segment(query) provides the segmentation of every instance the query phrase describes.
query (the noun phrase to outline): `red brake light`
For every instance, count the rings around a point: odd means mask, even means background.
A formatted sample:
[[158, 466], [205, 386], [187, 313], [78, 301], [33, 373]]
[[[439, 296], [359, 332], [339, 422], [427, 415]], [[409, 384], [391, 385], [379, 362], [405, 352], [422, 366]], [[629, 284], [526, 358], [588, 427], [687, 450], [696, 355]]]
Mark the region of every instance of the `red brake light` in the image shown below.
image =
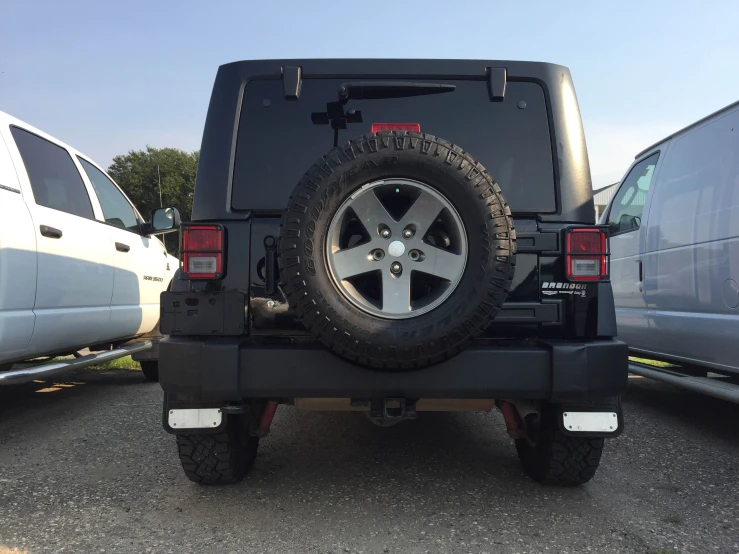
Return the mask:
[[373, 123], [371, 126], [371, 133], [377, 133], [382, 131], [386, 131], [401, 130], [412, 132], [420, 132], [420, 124], [416, 123]]
[[603, 228], [568, 228], [566, 235], [566, 269], [568, 279], [572, 281], [601, 281], [608, 280], [608, 248], [607, 233]]
[[183, 275], [190, 279], [220, 279], [223, 275], [223, 256], [224, 252], [223, 229], [221, 225], [182, 225], [182, 234]]

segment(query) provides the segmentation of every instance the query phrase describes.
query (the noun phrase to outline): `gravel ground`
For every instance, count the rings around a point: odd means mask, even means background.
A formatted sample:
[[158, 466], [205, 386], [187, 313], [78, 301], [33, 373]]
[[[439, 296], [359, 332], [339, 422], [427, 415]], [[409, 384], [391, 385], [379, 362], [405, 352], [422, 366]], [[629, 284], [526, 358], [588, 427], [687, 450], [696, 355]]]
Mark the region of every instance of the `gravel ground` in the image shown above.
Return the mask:
[[254, 470], [241, 485], [206, 489], [188, 482], [179, 466], [173, 438], [161, 430], [161, 389], [134, 370], [76, 373], [63, 385], [37, 383], [0, 389], [0, 554], [54, 552], [143, 552], [438, 553], [636, 552], [645, 554], [739, 552], [739, 407], [642, 379], [632, 379], [625, 398], [626, 432], [608, 444], [598, 475], [586, 487], [566, 490], [542, 487], [523, 475], [499, 414], [424, 414], [417, 420], [379, 429], [355, 414], [302, 413], [280, 406], [270, 435], [263, 440]]

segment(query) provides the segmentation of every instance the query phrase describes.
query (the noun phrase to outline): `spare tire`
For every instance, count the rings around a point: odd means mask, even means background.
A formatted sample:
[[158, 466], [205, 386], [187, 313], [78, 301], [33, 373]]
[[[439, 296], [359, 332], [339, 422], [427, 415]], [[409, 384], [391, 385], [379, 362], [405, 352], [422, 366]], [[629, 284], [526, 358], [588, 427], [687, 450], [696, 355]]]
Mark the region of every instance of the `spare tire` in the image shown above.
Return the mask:
[[294, 190], [282, 219], [278, 249], [280, 280], [289, 302], [307, 328], [331, 351], [354, 363], [373, 368], [400, 370], [420, 368], [447, 359], [484, 331], [503, 305], [513, 278], [515, 262], [515, 232], [509, 208], [500, 189], [482, 165], [457, 146], [429, 134], [395, 131], [364, 135], [328, 152], [312, 166]]

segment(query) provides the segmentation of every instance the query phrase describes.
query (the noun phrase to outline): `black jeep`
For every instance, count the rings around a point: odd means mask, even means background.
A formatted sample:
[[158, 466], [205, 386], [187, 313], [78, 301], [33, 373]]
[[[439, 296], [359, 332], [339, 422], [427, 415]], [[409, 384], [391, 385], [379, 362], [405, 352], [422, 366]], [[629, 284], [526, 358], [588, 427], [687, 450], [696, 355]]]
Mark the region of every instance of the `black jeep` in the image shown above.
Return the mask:
[[376, 424], [387, 425], [413, 418], [423, 411], [501, 411], [526, 471], [538, 482], [573, 486], [590, 480], [599, 464], [605, 438], [616, 436], [624, 426], [619, 396], [627, 384], [627, 348], [616, 337], [615, 313], [609, 275], [608, 228], [596, 226], [587, 153], [572, 80], [566, 67], [543, 63], [453, 60], [339, 60], [243, 61], [219, 67], [206, 122], [195, 189], [192, 222], [181, 225], [182, 264], [171, 290], [161, 295], [161, 331], [171, 336], [160, 344], [160, 381], [164, 392], [164, 428], [175, 435], [185, 473], [193, 481], [211, 485], [239, 481], [253, 465], [260, 437], [267, 433], [278, 403], [302, 410], [362, 411]]

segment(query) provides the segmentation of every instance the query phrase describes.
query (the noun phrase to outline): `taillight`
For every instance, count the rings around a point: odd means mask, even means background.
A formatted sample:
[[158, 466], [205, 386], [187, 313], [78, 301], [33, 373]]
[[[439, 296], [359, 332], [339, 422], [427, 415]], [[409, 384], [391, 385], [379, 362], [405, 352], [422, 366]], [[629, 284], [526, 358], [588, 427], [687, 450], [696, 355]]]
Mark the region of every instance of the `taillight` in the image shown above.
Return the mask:
[[386, 131], [401, 130], [412, 132], [420, 132], [420, 124], [416, 123], [373, 123], [371, 126], [371, 133], [377, 133], [382, 131]]
[[182, 225], [183, 276], [190, 279], [220, 279], [223, 275], [224, 241], [224, 234], [223, 227], [219, 225]]
[[607, 229], [590, 227], [586, 228], [571, 227], [566, 230], [566, 270], [568, 279], [572, 281], [604, 281], [609, 279], [608, 256], [609, 258]]

